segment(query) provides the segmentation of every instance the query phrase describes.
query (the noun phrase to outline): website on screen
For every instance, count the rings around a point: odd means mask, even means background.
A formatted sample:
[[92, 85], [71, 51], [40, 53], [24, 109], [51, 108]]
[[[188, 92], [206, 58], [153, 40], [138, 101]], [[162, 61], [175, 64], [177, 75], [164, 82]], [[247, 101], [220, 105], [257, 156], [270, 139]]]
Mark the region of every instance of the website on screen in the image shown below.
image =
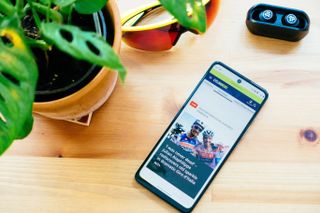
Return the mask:
[[172, 186], [172, 191], [183, 192], [193, 199], [197, 196], [208, 179], [220, 165], [227, 154], [233, 146], [248, 123], [262, 104], [264, 98], [264, 93], [252, 85], [229, 71], [220, 65], [216, 65], [207, 74], [198, 89], [193, 95], [166, 134], [162, 139], [153, 155], [146, 164], [146, 168], [148, 169], [163, 179]]

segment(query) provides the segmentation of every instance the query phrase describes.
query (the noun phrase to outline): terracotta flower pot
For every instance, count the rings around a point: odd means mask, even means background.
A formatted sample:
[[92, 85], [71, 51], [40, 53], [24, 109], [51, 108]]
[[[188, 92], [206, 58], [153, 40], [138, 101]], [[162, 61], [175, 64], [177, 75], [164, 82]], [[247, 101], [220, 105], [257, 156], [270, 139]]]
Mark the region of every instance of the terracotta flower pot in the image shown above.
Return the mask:
[[[76, 119], [89, 114], [97, 109], [102, 106], [111, 94], [115, 86], [117, 81], [118, 73], [112, 71], [107, 68], [102, 68], [98, 74], [88, 83], [83, 87], [75, 92], [65, 97], [53, 100], [41, 102], [34, 102], [34, 112], [45, 116], [50, 118], [57, 119], [67, 120], [72, 119]], [[115, 52], [119, 53], [121, 41], [121, 25], [119, 12], [116, 4], [114, 0], [109, 0], [106, 6], [112, 20], [114, 31], [113, 45], [112, 45]], [[68, 73], [68, 70], [64, 71]]]

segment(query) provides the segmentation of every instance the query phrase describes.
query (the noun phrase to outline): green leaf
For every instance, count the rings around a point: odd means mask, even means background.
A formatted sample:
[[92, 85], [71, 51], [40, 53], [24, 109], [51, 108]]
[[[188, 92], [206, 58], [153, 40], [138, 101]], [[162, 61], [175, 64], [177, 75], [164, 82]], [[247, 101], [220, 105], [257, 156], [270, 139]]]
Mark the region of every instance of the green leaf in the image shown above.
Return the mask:
[[2, 13], [8, 16], [12, 16], [14, 14], [15, 10], [14, 6], [12, 5], [13, 4], [6, 1], [1, 0], [0, 3], [0, 13]]
[[0, 24], [0, 68], [0, 154], [2, 154], [10, 145], [15, 139], [20, 139], [28, 135], [32, 128], [33, 121], [32, 114], [32, 106], [34, 98], [34, 93], [38, 74], [37, 70], [37, 66], [29, 49], [26, 45], [23, 33], [18, 27], [18, 19], [14, 17], [2, 20]]
[[39, 3], [46, 5], [47, 5], [51, 4], [53, 0], [39, 0]]
[[75, 5], [75, 10], [82, 14], [91, 14], [98, 11], [106, 5], [107, 1], [108, 0], [76, 0]]
[[206, 15], [205, 8], [202, 2], [202, 0], [160, 0], [160, 2], [165, 8], [168, 11], [177, 19], [180, 24], [187, 28], [191, 29], [195, 29], [203, 34], [206, 30]]
[[96, 65], [105, 66], [118, 71], [121, 79], [124, 81], [126, 74], [126, 70], [122, 65], [117, 55], [112, 48], [103, 38], [92, 32], [87, 32], [83, 31], [77, 27], [69, 25], [62, 25], [55, 23], [42, 23], [41, 27], [41, 31], [45, 39], [57, 46], [61, 50], [69, 54], [75, 58], [81, 60], [85, 60], [91, 63]]
[[52, 0], [52, 2], [56, 5], [61, 7], [65, 7], [70, 5], [74, 3], [76, 0]]

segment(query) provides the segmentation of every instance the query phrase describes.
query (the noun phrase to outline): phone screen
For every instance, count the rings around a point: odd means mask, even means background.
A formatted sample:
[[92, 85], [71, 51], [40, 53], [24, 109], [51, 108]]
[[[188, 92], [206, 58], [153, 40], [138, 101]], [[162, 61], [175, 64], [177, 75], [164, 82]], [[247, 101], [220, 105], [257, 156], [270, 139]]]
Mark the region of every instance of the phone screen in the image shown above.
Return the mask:
[[192, 207], [221, 166], [226, 158], [231, 152], [267, 98], [267, 93], [263, 89], [229, 68], [220, 62], [217, 62], [212, 65], [168, 128], [152, 152], [137, 173], [140, 178], [180, 205], [187, 209]]

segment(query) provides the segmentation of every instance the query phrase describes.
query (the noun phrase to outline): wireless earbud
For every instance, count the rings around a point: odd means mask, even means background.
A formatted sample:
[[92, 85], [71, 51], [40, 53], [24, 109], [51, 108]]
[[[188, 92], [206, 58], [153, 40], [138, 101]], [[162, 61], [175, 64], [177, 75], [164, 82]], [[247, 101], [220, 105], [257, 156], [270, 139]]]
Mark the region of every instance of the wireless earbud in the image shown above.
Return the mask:
[[274, 22], [274, 21], [276, 17], [272, 10], [267, 9], [267, 10], [262, 11], [259, 15], [259, 19], [262, 21], [267, 22]]
[[303, 11], [295, 9], [265, 4], [259, 4], [254, 6], [248, 11], [246, 20], [246, 24], [250, 32], [254, 34], [259, 35], [275, 38], [291, 41], [296, 41], [300, 40], [308, 34], [310, 25], [310, 20], [307, 14]]
[[293, 26], [298, 26], [299, 24], [299, 20], [296, 15], [295, 15], [291, 13], [286, 15], [285, 15], [283, 19], [283, 21], [282, 19], [284, 25]]

